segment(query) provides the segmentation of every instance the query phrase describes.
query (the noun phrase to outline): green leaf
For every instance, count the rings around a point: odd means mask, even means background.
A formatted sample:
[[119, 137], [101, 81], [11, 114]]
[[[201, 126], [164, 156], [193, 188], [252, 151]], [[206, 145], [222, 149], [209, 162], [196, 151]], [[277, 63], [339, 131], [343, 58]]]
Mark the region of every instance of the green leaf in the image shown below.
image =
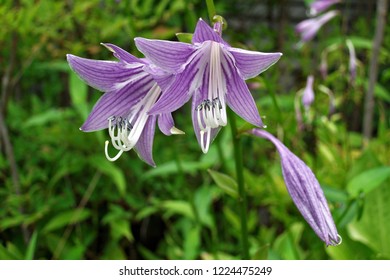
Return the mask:
[[38, 234], [37, 230], [35, 230], [30, 239], [30, 241], [27, 248], [25, 256], [26, 261], [27, 260], [33, 260], [34, 258], [34, 254], [36, 250], [36, 247], [38, 238]]
[[184, 246], [184, 259], [187, 260], [195, 259], [198, 255], [199, 254], [200, 240], [200, 231], [199, 227], [193, 227], [188, 230], [185, 235]]
[[282, 259], [289, 260], [301, 259], [303, 255], [299, 245], [299, 241], [301, 238], [304, 227], [302, 223], [295, 223], [284, 233], [279, 236], [275, 241], [273, 248], [281, 257]]
[[43, 232], [49, 232], [57, 229], [62, 228], [68, 225], [78, 223], [88, 218], [91, 214], [89, 210], [85, 209], [76, 209], [74, 210], [68, 211], [57, 215], [49, 221], [43, 229]]
[[176, 214], [184, 216], [190, 218], [194, 220], [195, 216], [193, 210], [189, 202], [184, 201], [174, 200], [167, 200], [169, 201], [165, 201], [161, 202], [160, 206], [167, 211], [169, 215], [174, 214]]
[[70, 81], [69, 89], [72, 102], [73, 105], [84, 120], [86, 118], [88, 114], [87, 97], [88, 88], [87, 84], [83, 81], [72, 71], [70, 71], [70, 77], [69, 81]]
[[390, 190], [389, 185], [384, 184], [366, 195], [364, 208], [361, 220], [351, 223], [348, 228], [351, 238], [357, 241], [359, 241], [365, 244], [375, 251], [378, 258], [390, 258], [390, 225], [389, 221], [390, 213]]
[[209, 173], [218, 187], [219, 187], [226, 193], [234, 198], [238, 197], [237, 187], [237, 183], [234, 179], [227, 175], [216, 171], [210, 170], [208, 170]]
[[[145, 172], [143, 177], [140, 179], [149, 179], [158, 176], [167, 176], [167, 175], [179, 173], [179, 169], [177, 163], [172, 161], [164, 164], [159, 165], [155, 168], [150, 170], [150, 171]], [[181, 162], [181, 171], [185, 173], [193, 174], [197, 171], [200, 170], [204, 170], [210, 167], [210, 163], [200, 162], [189, 162], [183, 161], [185, 162]]]
[[51, 109], [50, 109], [42, 113], [29, 117], [23, 124], [23, 128], [28, 128], [38, 126], [43, 126], [51, 122], [58, 122], [66, 120], [68, 118], [74, 114], [71, 110]]
[[176, 33], [176, 35], [179, 41], [182, 42], [187, 43], [191, 43], [192, 41], [193, 34], [191, 33]]
[[104, 174], [110, 177], [116, 186], [118, 191], [121, 196], [124, 196], [126, 193], [126, 182], [125, 177], [123, 171], [114, 164], [111, 162], [100, 156], [95, 156], [91, 158], [90, 163], [98, 170]]
[[326, 252], [332, 259], [337, 260], [360, 260], [371, 259], [371, 256], [374, 255], [373, 251], [368, 247], [360, 242], [355, 241], [351, 239], [346, 231], [342, 231], [338, 233], [342, 236], [342, 242], [341, 246], [331, 246], [327, 247]]
[[361, 192], [366, 194], [380, 186], [384, 181], [390, 177], [390, 167], [381, 167], [377, 168], [371, 169], [360, 174], [351, 179], [347, 185], [347, 189], [351, 195], [356, 196]]

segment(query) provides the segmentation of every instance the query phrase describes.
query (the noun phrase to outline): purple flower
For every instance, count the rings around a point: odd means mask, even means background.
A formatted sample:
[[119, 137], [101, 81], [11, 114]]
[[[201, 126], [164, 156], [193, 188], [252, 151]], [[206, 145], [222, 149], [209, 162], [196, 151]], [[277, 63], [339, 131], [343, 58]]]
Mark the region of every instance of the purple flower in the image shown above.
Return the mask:
[[356, 77], [356, 68], [357, 64], [356, 55], [355, 49], [351, 40], [347, 39], [346, 42], [349, 52], [349, 63], [350, 81], [353, 83], [355, 81]]
[[309, 75], [307, 78], [307, 83], [305, 88], [303, 92], [302, 98], [302, 102], [305, 108], [308, 109], [314, 101], [315, 98], [314, 95], [313, 87], [314, 79], [313, 75]]
[[328, 8], [336, 3], [338, 3], [342, 1], [340, 0], [316, 0], [310, 4], [310, 14], [311, 16], [315, 16], [324, 11], [328, 9]]
[[303, 42], [305, 42], [309, 41], [314, 38], [318, 31], [323, 25], [334, 17], [340, 13], [337, 11], [330, 11], [328, 12], [315, 18], [307, 19], [301, 22], [296, 25], [296, 32], [300, 34], [302, 43]]
[[335, 224], [332, 217], [324, 194], [315, 176], [308, 166], [288, 149], [288, 148], [275, 137], [264, 130], [258, 129], [253, 129], [249, 132], [254, 135], [271, 141], [276, 147], [281, 157], [282, 171], [287, 189], [293, 201], [302, 215], [320, 239], [324, 241], [328, 245], [339, 245], [341, 242], [341, 238], [338, 234]]
[[[110, 44], [102, 44], [113, 52], [118, 61], [106, 61], [87, 59], [68, 54], [67, 59], [70, 66], [87, 84], [101, 91], [105, 92], [97, 102], [80, 130], [87, 132], [108, 129], [112, 145], [119, 151], [117, 155], [113, 157], [108, 156], [108, 140], [105, 144], [105, 153], [108, 160], [113, 161], [119, 158], [124, 151], [128, 151], [134, 148], [142, 159], [151, 166], [155, 166], [152, 155], [152, 146], [157, 118], [160, 130], [166, 135], [182, 133], [174, 127], [173, 118], [169, 112], [158, 115], [148, 115], [147, 113], [161, 95], [161, 89], [150, 74], [144, 71], [145, 67], [151, 67], [146, 59], [138, 59], [117, 46]], [[171, 76], [160, 72], [160, 80], [168, 82]]]
[[163, 93], [160, 98], [149, 112], [151, 114], [173, 112], [185, 104], [192, 96], [192, 120], [197, 139], [204, 153], [208, 152], [209, 146], [221, 127], [227, 124], [226, 106], [228, 105], [233, 111], [249, 122], [261, 128], [263, 125], [254, 100], [244, 80], [257, 76], [279, 60], [281, 53], [264, 53], [234, 48], [222, 39], [220, 25], [216, 25], [213, 29], [200, 18], [193, 35], [192, 44], [140, 38], [135, 39], [137, 47], [149, 60], [162, 69], [175, 75], [173, 83], [166, 87], [162, 86]]

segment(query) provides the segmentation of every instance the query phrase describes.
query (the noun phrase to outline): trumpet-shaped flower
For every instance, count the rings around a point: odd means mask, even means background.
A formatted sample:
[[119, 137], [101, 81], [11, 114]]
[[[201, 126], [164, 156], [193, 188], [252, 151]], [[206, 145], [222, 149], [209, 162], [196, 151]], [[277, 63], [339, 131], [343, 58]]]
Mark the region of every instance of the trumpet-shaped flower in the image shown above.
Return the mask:
[[[106, 61], [87, 59], [68, 54], [67, 59], [70, 66], [87, 84], [101, 91], [105, 92], [97, 102], [80, 130], [87, 132], [108, 129], [112, 144], [118, 151], [116, 156], [110, 157], [108, 153], [108, 140], [105, 144], [105, 152], [107, 159], [113, 161], [119, 158], [124, 151], [128, 151], [134, 148], [142, 159], [151, 166], [155, 166], [152, 155], [152, 148], [156, 122], [157, 118], [160, 130], [167, 135], [182, 132], [175, 128], [172, 116], [169, 112], [158, 115], [148, 115], [147, 113], [157, 101], [161, 94], [161, 90], [151, 75], [143, 70], [150, 65], [146, 59], [138, 59], [117, 46], [110, 44], [102, 44], [112, 51], [114, 55], [120, 61]], [[160, 80], [168, 82], [171, 76], [160, 72]]]
[[341, 0], [316, 0], [310, 4], [310, 14], [311, 16], [315, 16], [326, 10], [331, 6], [337, 3], [341, 2]]
[[313, 75], [309, 75], [307, 79], [307, 83], [305, 88], [303, 92], [302, 98], [302, 102], [305, 108], [308, 109], [314, 101], [314, 94], [313, 87], [314, 79]]
[[296, 25], [296, 32], [300, 34], [302, 43], [303, 42], [305, 42], [309, 41], [314, 38], [314, 37], [322, 26], [337, 15], [338, 15], [339, 11], [330, 11], [328, 12], [315, 18], [307, 19], [301, 22]]
[[192, 96], [192, 120], [197, 139], [204, 153], [208, 152], [209, 146], [221, 127], [227, 124], [226, 106], [230, 107], [233, 111], [249, 122], [261, 128], [263, 125], [254, 100], [244, 80], [257, 76], [279, 60], [281, 53], [265, 53], [245, 50], [232, 47], [222, 39], [220, 25], [216, 24], [213, 29], [200, 18], [197, 24], [192, 40], [192, 44], [177, 42], [139, 38], [135, 39], [137, 47], [150, 61], [162, 69], [175, 75], [174, 81], [167, 87], [162, 86], [163, 92], [160, 98], [149, 112], [151, 114], [158, 114], [171, 112], [176, 110], [185, 104]]
[[271, 141], [276, 147], [280, 155], [283, 175], [287, 189], [293, 201], [302, 215], [320, 239], [324, 241], [328, 245], [339, 245], [341, 242], [341, 238], [338, 234], [337, 230], [329, 209], [326, 199], [317, 179], [313, 173], [307, 165], [287, 148], [286, 146], [275, 137], [264, 130], [258, 129], [253, 129], [249, 132], [254, 135]]

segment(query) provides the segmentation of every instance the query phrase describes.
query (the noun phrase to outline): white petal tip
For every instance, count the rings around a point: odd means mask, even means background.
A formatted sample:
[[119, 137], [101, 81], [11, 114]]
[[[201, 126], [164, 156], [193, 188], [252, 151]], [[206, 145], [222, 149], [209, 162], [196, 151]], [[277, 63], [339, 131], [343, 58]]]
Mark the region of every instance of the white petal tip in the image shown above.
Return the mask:
[[186, 133], [181, 130], [173, 126], [170, 130], [171, 134], [179, 135], [184, 134]]

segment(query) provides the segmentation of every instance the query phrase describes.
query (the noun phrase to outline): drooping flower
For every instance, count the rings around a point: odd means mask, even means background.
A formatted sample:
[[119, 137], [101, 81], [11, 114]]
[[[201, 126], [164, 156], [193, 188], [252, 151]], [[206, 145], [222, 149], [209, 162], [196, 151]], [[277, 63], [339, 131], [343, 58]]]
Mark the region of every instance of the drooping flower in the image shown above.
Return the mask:
[[[119, 61], [107, 61], [87, 59], [68, 54], [67, 59], [70, 66], [86, 83], [104, 93], [97, 102], [80, 130], [87, 132], [108, 129], [112, 144], [118, 151], [117, 155], [113, 157], [108, 156], [108, 140], [105, 144], [105, 154], [108, 160], [113, 161], [119, 158], [124, 151], [128, 151], [134, 148], [142, 159], [151, 166], [155, 166], [152, 155], [152, 149], [156, 120], [161, 131], [166, 135], [182, 133], [176, 129], [170, 112], [158, 115], [148, 115], [147, 113], [161, 95], [161, 90], [151, 75], [143, 70], [150, 65], [147, 60], [136, 58], [122, 49], [112, 44], [102, 44], [110, 50]], [[169, 82], [172, 76], [161, 72], [161, 81]]]
[[331, 6], [337, 3], [341, 2], [341, 0], [316, 0], [310, 4], [310, 14], [311, 16], [315, 16], [326, 10]]
[[307, 83], [305, 88], [303, 92], [302, 99], [302, 103], [306, 109], [308, 109], [314, 101], [315, 98], [313, 88], [314, 79], [313, 75], [309, 75], [307, 78]]
[[302, 21], [296, 25], [296, 32], [300, 34], [302, 43], [303, 42], [305, 42], [309, 41], [314, 38], [317, 33], [322, 26], [337, 15], [339, 14], [339, 12], [333, 10], [315, 18], [313, 18], [307, 19]]
[[302, 215], [320, 239], [324, 241], [328, 245], [339, 245], [341, 242], [341, 238], [338, 234], [336, 227], [328, 206], [326, 199], [319, 183], [314, 174], [306, 164], [294, 154], [279, 140], [271, 134], [264, 130], [260, 129], [253, 129], [249, 132], [254, 135], [271, 141], [277, 149], [280, 155], [283, 175], [287, 189], [294, 203]]
[[210, 144], [222, 126], [227, 124], [226, 105], [245, 120], [259, 127], [263, 126], [254, 100], [244, 80], [257, 76], [279, 60], [281, 53], [265, 53], [245, 50], [232, 47], [221, 38], [221, 25], [215, 25], [213, 29], [200, 18], [197, 24], [192, 40], [192, 44], [177, 42], [139, 38], [135, 39], [137, 48], [151, 61], [156, 65], [166, 71], [175, 74], [175, 78], [172, 84], [164, 88], [161, 97], [148, 113], [152, 114], [172, 112], [184, 105], [192, 96], [192, 120], [196, 136], [203, 152], [207, 152]]
[[346, 42], [349, 52], [349, 64], [350, 80], [353, 84], [355, 80], [356, 78], [356, 72], [357, 62], [355, 49], [353, 44], [351, 40], [347, 38]]

